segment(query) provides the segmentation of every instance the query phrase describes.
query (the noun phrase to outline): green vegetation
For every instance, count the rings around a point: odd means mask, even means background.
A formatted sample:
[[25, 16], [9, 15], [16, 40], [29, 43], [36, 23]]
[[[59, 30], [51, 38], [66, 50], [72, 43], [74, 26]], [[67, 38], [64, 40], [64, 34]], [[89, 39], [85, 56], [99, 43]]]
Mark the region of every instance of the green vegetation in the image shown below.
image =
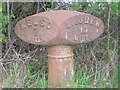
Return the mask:
[[[6, 43], [4, 44], [9, 46], [3, 50], [5, 54], [3, 55], [3, 59], [8, 60], [4, 64], [5, 69], [8, 74], [6, 81], [5, 79], [6, 84], [5, 87], [14, 87], [35, 88], [44, 88], [48, 86], [47, 83], [48, 76], [47, 53], [45, 47], [31, 45], [24, 42], [19, 39], [15, 36], [14, 29], [16, 23], [20, 20], [28, 16], [45, 11], [56, 10], [65, 9], [74, 10], [91, 14], [103, 20], [103, 21], [105, 25], [105, 31], [103, 35], [91, 42], [78, 45], [74, 48], [75, 60], [75, 64], [74, 81], [68, 86], [64, 86], [62, 87], [69, 88], [117, 88], [118, 86], [118, 27], [119, 29], [118, 22], [118, 17], [119, 13], [118, 6], [118, 2], [75, 2], [71, 3], [53, 2], [45, 2], [25, 3], [21, 3], [15, 2], [17, 3], [9, 3], [10, 5], [9, 10], [10, 8], [9, 22], [7, 15], [8, 15], [7, 8], [7, 3], [3, 3], [3, 12], [2, 17], [4, 18], [0, 21], [3, 25], [3, 29], [2, 29], [4, 36], [1, 37], [3, 38], [5, 35], [6, 40], [3, 39], [1, 40], [6, 42], [13, 43], [9, 45]], [[7, 27], [10, 25], [11, 29]], [[15, 37], [16, 41], [14, 43], [14, 39]], [[8, 34], [9, 31], [10, 37]]]
[[2, 33], [0, 33], [0, 42], [8, 42], [8, 38], [4, 35], [6, 34], [8, 30], [7, 31], [7, 26], [9, 23], [7, 18], [6, 9], [6, 4], [5, 3], [1, 3], [2, 5], [2, 10], [0, 22], [0, 28], [2, 28]]
[[[102, 65], [98, 65], [99, 71], [98, 69], [97, 73], [94, 72], [93, 68], [91, 68], [86, 71], [79, 65], [77, 65], [79, 63], [77, 63], [75, 69], [74, 76], [74, 83], [72, 82], [71, 84], [67, 86], [62, 86], [65, 88], [98, 88], [96, 87], [101, 88], [117, 88], [118, 86], [118, 70], [117, 66], [114, 70], [109, 71], [109, 73], [106, 73], [106, 67]], [[25, 70], [27, 70], [25, 75], [20, 77], [19, 75], [20, 73], [18, 66], [19, 68], [19, 63], [17, 62], [15, 66], [15, 68], [10, 68], [10, 73], [7, 79], [8, 87], [14, 87], [31, 88], [44, 88], [48, 87], [47, 84], [47, 74], [45, 73], [47, 70], [47, 66], [43, 66], [42, 68], [37, 71], [31, 71], [31, 69], [35, 69], [34, 65], [26, 65], [27, 69]], [[94, 78], [96, 74], [96, 82], [95, 80], [94, 82]], [[36, 61], [36, 65], [39, 65], [41, 64], [37, 64], [37, 63]], [[34, 61], [33, 63], [35, 63]]]

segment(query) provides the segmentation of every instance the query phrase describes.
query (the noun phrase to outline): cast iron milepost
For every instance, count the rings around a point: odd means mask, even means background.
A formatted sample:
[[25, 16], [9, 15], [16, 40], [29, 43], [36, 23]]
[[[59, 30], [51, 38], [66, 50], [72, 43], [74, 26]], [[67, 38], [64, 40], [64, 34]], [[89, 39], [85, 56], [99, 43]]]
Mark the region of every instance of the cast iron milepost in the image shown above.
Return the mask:
[[102, 21], [98, 18], [89, 14], [79, 12], [75, 11], [65, 10], [58, 10], [56, 11], [52, 11], [39, 13], [28, 17], [18, 22], [15, 28], [15, 32], [18, 37], [24, 41], [29, 43], [34, 44], [45, 46], [47, 47], [48, 53], [48, 66], [49, 70], [48, 75], [48, 85], [51, 87], [60, 87], [63, 85], [69, 85], [70, 82], [73, 77], [74, 69], [74, 60], [73, 47], [74, 45], [87, 42], [92, 41], [100, 36], [104, 31], [104, 25]]

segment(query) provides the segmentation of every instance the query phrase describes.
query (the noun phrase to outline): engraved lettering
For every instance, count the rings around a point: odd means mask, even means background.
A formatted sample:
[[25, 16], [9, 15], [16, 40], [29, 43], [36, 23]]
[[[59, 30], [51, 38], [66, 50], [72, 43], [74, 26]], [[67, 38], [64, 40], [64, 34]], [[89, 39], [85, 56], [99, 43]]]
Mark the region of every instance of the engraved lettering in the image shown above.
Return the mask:
[[83, 36], [81, 34], [80, 41], [82, 44], [84, 40], [83, 41]]
[[38, 23], [34, 23], [34, 26], [38, 26]]
[[65, 38], [68, 39], [68, 36], [66, 32], [65, 34]]
[[83, 33], [83, 28], [81, 26], [80, 31], [81, 29], [81, 33]]
[[93, 25], [94, 25], [95, 18], [93, 18], [90, 20], [90, 24]]
[[75, 34], [75, 41], [78, 41], [78, 38]]
[[37, 29], [33, 29], [34, 35], [35, 36], [37, 36]]
[[20, 26], [22, 30], [25, 30], [26, 28], [26, 26], [21, 24], [20, 22]]
[[81, 25], [80, 30], [83, 35], [84, 32], [84, 34], [88, 32], [87, 27], [86, 26], [82, 26]]
[[88, 31], [86, 26], [84, 26], [84, 33], [87, 33]]
[[98, 30], [97, 28], [96, 32], [100, 31]]
[[89, 23], [89, 17], [87, 15], [85, 18], [85, 24]]
[[42, 28], [45, 24], [45, 19], [44, 18], [40, 20], [40, 25]]
[[[88, 16], [86, 15], [87, 16], [77, 15], [75, 16], [71, 18], [70, 18], [65, 22], [64, 23], [66, 29], [70, 31], [68, 31], [64, 32], [66, 33], [66, 32], [73, 33], [72, 35], [73, 35], [72, 38], [75, 42], [80, 41], [82, 43], [92, 40], [93, 38], [99, 35], [99, 29], [101, 22], [100, 20], [95, 17], [93, 17], [89, 15]], [[68, 38], [68, 39], [69, 39], [71, 35], [69, 35], [68, 36], [68, 37], [67, 36], [65, 33], [65, 39], [66, 38]], [[77, 35], [78, 32], [80, 34]], [[74, 32], [76, 33], [75, 35]]]
[[38, 26], [38, 24], [34, 18], [34, 26]]
[[48, 21], [48, 24], [47, 29], [50, 29], [50, 21]]
[[100, 24], [98, 20], [96, 23], [97, 28], [98, 27], [99, 27]]
[[50, 29], [50, 26], [47, 26], [47, 29]]
[[89, 39], [87, 33], [85, 36], [85, 40], [88, 40]]
[[41, 38], [36, 38], [35, 41], [37, 43], [41, 43], [42, 39], [41, 41]]
[[34, 39], [36, 44], [37, 43], [41, 43], [45, 41], [40, 37], [36, 37]]
[[27, 19], [27, 21], [28, 27], [32, 26], [32, 23], [30, 19]]
[[78, 19], [78, 24], [81, 24], [82, 23], [82, 19], [83, 18], [79, 17], [78, 17], [77, 21]]
[[81, 24], [82, 22], [82, 18], [81, 17], [77, 15], [77, 16], [74, 17], [74, 21], [76, 22], [75, 25]]

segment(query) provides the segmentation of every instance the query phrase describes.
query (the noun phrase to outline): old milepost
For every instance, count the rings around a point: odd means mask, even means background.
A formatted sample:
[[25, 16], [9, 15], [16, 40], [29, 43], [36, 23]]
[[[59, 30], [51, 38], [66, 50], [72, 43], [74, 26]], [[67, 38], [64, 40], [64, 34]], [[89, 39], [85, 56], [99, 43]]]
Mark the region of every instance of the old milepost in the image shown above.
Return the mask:
[[47, 47], [48, 51], [48, 66], [49, 70], [48, 75], [48, 85], [51, 87], [61, 87], [63, 83], [64, 84], [69, 84], [73, 76], [74, 68], [74, 57], [73, 50], [72, 46], [81, 43], [83, 43], [91, 41], [99, 37], [104, 31], [104, 25], [102, 21], [98, 18], [89, 14], [79, 12], [75, 11], [65, 10], [56, 10], [58, 11], [54, 11], [44, 12], [27, 17], [24, 19], [18, 22], [15, 28], [15, 32], [18, 37], [24, 41], [33, 44], [42, 45]]

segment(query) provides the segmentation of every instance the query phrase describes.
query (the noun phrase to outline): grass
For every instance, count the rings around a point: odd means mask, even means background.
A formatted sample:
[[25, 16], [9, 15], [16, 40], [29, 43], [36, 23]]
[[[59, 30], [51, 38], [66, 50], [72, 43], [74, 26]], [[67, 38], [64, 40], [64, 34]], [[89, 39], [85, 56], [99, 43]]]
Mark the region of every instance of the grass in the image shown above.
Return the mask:
[[[105, 32], [103, 36], [98, 39], [93, 42], [89, 42], [88, 44], [82, 44], [77, 47], [79, 48], [75, 48], [74, 55], [75, 53], [75, 58], [76, 62], [75, 63], [74, 76], [73, 78], [74, 82], [71, 82], [70, 85], [64, 86], [61, 87], [68, 88], [117, 88], [118, 86], [118, 70], [117, 63], [118, 56], [116, 55], [117, 49], [117, 40], [118, 38], [116, 30], [117, 30], [117, 21], [116, 23], [117, 18], [116, 14], [113, 14], [118, 12], [113, 12], [111, 9], [115, 8], [116, 4], [114, 3], [110, 4], [106, 3], [89, 3], [90, 6], [87, 5], [87, 3], [81, 3], [83, 4], [78, 3], [74, 5], [72, 6], [74, 7], [69, 7], [70, 9], [88, 13], [92, 14], [103, 20], [105, 24]], [[15, 61], [6, 65], [8, 73], [9, 73], [6, 80], [6, 86], [4, 87], [13, 88], [44, 88], [48, 87], [47, 81], [48, 79], [48, 69], [47, 60], [48, 59], [44, 58], [44, 49], [42, 54], [41, 52], [43, 51], [39, 51], [41, 55], [40, 54], [39, 60], [38, 60], [34, 58], [29, 58], [30, 60], [27, 59], [28, 56], [27, 55], [23, 53], [21, 55], [15, 48], [16, 53], [21, 56], [24, 54], [23, 58], [18, 58], [18, 57], [14, 55], [8, 55], [10, 58], [11, 59]], [[54, 8], [52, 2], [52, 8], [45, 8], [45, 11], [48, 11]], [[21, 49], [21, 46], [17, 48]], [[67, 5], [64, 6], [67, 7]], [[112, 6], [113, 4], [114, 6], [114, 7]], [[24, 57], [25, 61], [23, 59]], [[117, 10], [116, 8], [115, 11]], [[22, 62], [23, 64], [20, 63]]]
[[[64, 88], [117, 88], [118, 82], [118, 69], [117, 67], [113, 69], [106, 74], [106, 67], [104, 66], [98, 65], [98, 68], [101, 68], [96, 72], [98, 73], [94, 72], [93, 67], [92, 67], [86, 71], [79, 65], [78, 66], [76, 62], [75, 64], [76, 64], [74, 75], [74, 82], [70, 83], [70, 85], [66, 86], [61, 86]], [[31, 72], [30, 67], [33, 68], [35, 68], [29, 65], [27, 65], [26, 74], [22, 76], [18, 76], [19, 71], [18, 66], [19, 68], [19, 64], [17, 62], [16, 64], [16, 68], [12, 68], [10, 69], [10, 73], [8, 77], [7, 78], [7, 84], [8, 88], [14, 88], [12, 87], [16, 88], [17, 87], [21, 88], [19, 87], [26, 88], [46, 88], [48, 86], [47, 81], [47, 73], [44, 72], [47, 71], [47, 67], [44, 66], [44, 67], [37, 71], [32, 71]], [[94, 81], [95, 75], [97, 75], [96, 77], [96, 81]]]

